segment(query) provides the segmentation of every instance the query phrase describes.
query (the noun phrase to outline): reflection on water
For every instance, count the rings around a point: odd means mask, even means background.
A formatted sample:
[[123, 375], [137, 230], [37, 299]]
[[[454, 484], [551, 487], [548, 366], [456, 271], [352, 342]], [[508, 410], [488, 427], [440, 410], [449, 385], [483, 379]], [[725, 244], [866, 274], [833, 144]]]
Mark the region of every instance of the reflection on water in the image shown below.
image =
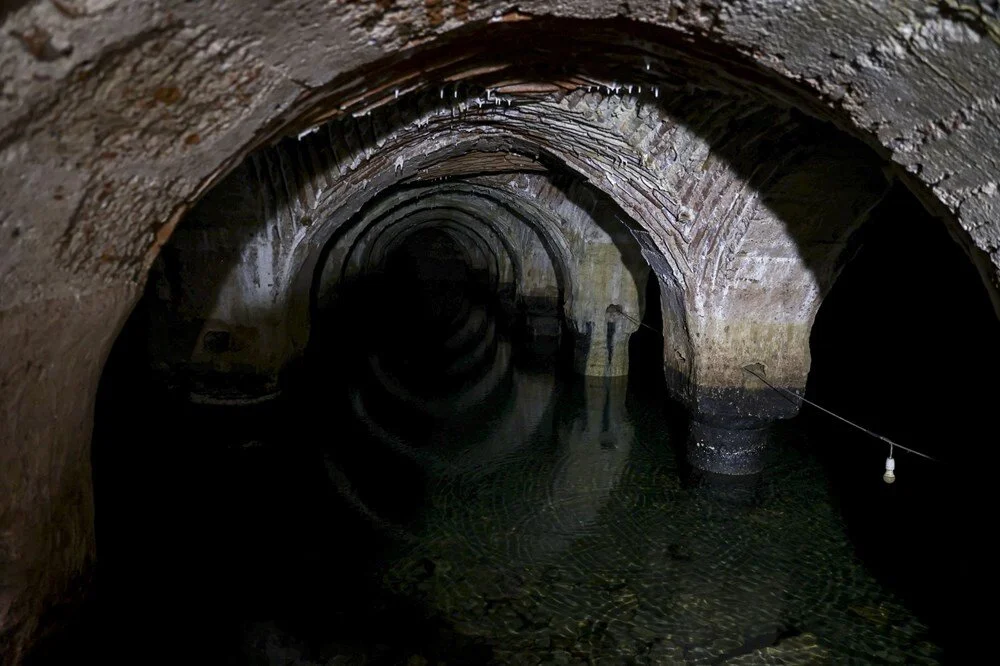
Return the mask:
[[[479, 370], [492, 386], [487, 405], [457, 389], [451, 399], [435, 385], [422, 416], [401, 409], [420, 404], [405, 380], [376, 374], [376, 381], [352, 390], [353, 412], [365, 437], [349, 446], [383, 451], [362, 460], [343, 455], [335, 468], [342, 479], [365, 479], [349, 489], [355, 501], [394, 492], [379, 476], [356, 466], [400, 458], [420, 477], [420, 510], [395, 523], [388, 545], [381, 553], [375, 575], [380, 596], [443, 622], [457, 653], [435, 644], [426, 658], [514, 663], [819, 663], [880, 660], [899, 663], [936, 663], [940, 655], [921, 623], [855, 560], [842, 523], [827, 494], [823, 472], [789, 431], [779, 443], [767, 472], [756, 480], [712, 479], [683, 483], [662, 398], [629, 391], [626, 379], [565, 378], [549, 370], [511, 365], [502, 345], [495, 364]], [[511, 381], [501, 383], [494, 375], [500, 363]], [[410, 377], [410, 386], [434, 384], [430, 379]], [[380, 411], [367, 404], [388, 400], [392, 406]], [[469, 643], [483, 650], [469, 658]], [[395, 498], [409, 505], [415, 497]]]
[[815, 463], [793, 449], [784, 449], [748, 503], [733, 503], [731, 493], [683, 488], [661, 416], [649, 407], [627, 399], [621, 382], [563, 388], [548, 417], [535, 430], [525, 430], [493, 459], [479, 458], [475, 466], [441, 467], [427, 487], [426, 511], [414, 539], [385, 563], [384, 586], [452, 622], [457, 632], [484, 640], [499, 661], [546, 659], [559, 661], [636, 659], [649, 663], [700, 661], [711, 663], [740, 657], [824, 663], [832, 660], [881, 658], [902, 663], [933, 662], [936, 651], [925, 639], [923, 627], [854, 561], [841, 524], [825, 495], [825, 481]]
[[[99, 544], [111, 575], [105, 578], [106, 640], [114, 644], [130, 633], [145, 645], [169, 645], [179, 616], [189, 633], [217, 641], [212, 663], [291, 664], [396, 663], [835, 663], [846, 662], [937, 663], [941, 655], [922, 623], [856, 560], [822, 470], [793, 429], [784, 430], [765, 474], [753, 480], [686, 479], [675, 453], [677, 424], [669, 419], [659, 392], [630, 390], [625, 380], [571, 378], [513, 357], [509, 345], [498, 336], [484, 352], [481, 337], [468, 342], [469, 370], [430, 378], [424, 367], [412, 374], [392, 358], [362, 358], [347, 382], [315, 382], [309, 391], [255, 422], [254, 409], [226, 415], [201, 408], [164, 425], [163, 440], [198, 457], [197, 470], [157, 461], [143, 478], [123, 487], [134, 472], [99, 466]], [[118, 447], [104, 444], [107, 460], [137, 449], [124, 438]], [[155, 571], [156, 595], [135, 584], [152, 576]]]

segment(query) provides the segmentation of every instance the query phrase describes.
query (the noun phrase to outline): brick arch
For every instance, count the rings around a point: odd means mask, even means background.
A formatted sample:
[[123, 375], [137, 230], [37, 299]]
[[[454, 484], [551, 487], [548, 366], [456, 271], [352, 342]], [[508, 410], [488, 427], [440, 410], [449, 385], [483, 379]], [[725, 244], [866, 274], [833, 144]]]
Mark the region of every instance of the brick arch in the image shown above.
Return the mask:
[[277, 21], [271, 12], [289, 8], [199, 7], [197, 3], [168, 2], [155, 8], [109, 3], [100, 9], [60, 13], [44, 2], [18, 2], [3, 11], [4, 31], [14, 35], [43, 35], [42, 40], [7, 39], [0, 43], [0, 65], [8, 84], [0, 104], [0, 234], [0, 297], [3, 395], [0, 464], [10, 500], [0, 506], [0, 530], [12, 543], [0, 606], [5, 622], [5, 657], [16, 663], [37, 632], [42, 611], [53, 600], [65, 599], [94, 558], [94, 542], [87, 456], [95, 386], [112, 340], [138, 296], [145, 271], [176, 223], [203, 193], [253, 149], [291, 127], [294, 119], [334, 98], [348, 102], [378, 62], [399, 63], [403, 52], [472, 33], [487, 50], [490, 36], [506, 25], [562, 27], [557, 18], [605, 19], [618, 44], [637, 42], [633, 34], [650, 35], [684, 57], [682, 70], [744, 84], [835, 122], [877, 149], [929, 208], [952, 221], [952, 230], [993, 286], [1000, 257], [996, 145], [997, 103], [995, 17], [962, 18], [918, 2], [897, 3], [887, 10], [860, 2], [815, 2], [793, 8], [755, 4], [678, 2], [628, 6], [625, 19], [614, 19], [620, 8], [592, 0], [570, 0], [556, 4], [524, 1], [517, 15], [498, 2], [458, 3], [436, 10], [389, 11], [385, 3], [298, 3]]

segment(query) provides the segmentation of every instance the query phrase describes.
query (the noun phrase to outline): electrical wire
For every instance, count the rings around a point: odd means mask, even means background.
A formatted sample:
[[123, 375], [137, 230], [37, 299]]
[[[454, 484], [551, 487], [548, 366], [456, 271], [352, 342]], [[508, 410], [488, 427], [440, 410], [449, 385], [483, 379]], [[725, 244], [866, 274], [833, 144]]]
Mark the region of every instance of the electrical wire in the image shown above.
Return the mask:
[[[936, 458], [913, 449], [901, 445], [886, 437], [849, 420], [814, 402], [796, 394], [773, 385], [762, 375], [752, 369], [761, 364], [751, 364], [741, 368], [746, 372], [756, 377], [769, 387], [794, 404], [796, 400], [809, 405], [877, 439], [889, 444], [889, 458], [893, 457], [894, 447], [932, 461], [939, 462]], [[612, 304], [606, 310], [608, 314], [617, 314], [639, 325], [654, 331], [662, 335], [662, 332], [625, 313], [618, 305]]]
[[760, 374], [753, 369], [754, 364], [742, 367], [743, 370], [756, 377], [768, 386], [790, 401], [795, 403], [789, 395], [800, 401], [824, 412], [865, 433], [890, 445], [890, 458], [892, 457], [893, 449], [898, 448], [929, 460], [937, 462], [936, 458], [897, 443], [886, 437], [849, 420], [814, 402], [796, 394], [773, 385]]

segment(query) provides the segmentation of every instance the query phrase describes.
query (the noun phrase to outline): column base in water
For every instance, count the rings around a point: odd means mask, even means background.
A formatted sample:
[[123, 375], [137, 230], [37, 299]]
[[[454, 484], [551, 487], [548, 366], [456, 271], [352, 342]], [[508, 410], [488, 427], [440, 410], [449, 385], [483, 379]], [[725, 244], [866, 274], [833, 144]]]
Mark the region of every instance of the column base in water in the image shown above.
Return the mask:
[[729, 475], [750, 475], [759, 473], [763, 470], [770, 423], [765, 422], [754, 427], [733, 428], [714, 425], [691, 419], [687, 447], [687, 459], [692, 466], [703, 471]]

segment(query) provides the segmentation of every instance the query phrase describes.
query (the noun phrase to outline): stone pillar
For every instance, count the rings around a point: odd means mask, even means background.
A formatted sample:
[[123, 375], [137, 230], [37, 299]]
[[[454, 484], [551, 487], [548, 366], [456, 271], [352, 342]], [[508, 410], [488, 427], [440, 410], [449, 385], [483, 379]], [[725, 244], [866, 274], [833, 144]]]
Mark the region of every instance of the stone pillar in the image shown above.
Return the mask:
[[694, 407], [691, 411], [687, 449], [687, 457], [690, 464], [700, 470], [721, 474], [738, 475], [755, 474], [763, 470], [771, 424], [778, 419], [793, 417], [798, 411], [798, 407], [778, 396], [768, 395], [769, 389], [697, 387]]
[[688, 446], [688, 460], [696, 468], [709, 472], [734, 475], [756, 474], [763, 469], [770, 427], [774, 421], [795, 416], [799, 410], [799, 404], [771, 388], [743, 368], [749, 364], [760, 363], [769, 382], [777, 387], [800, 395], [804, 392], [809, 366], [809, 333], [812, 320], [778, 325], [762, 322], [745, 322], [739, 325], [721, 320], [697, 326], [693, 338], [693, 382], [688, 381], [686, 401], [690, 415]]
[[[194, 402], [244, 404], [270, 399], [278, 394], [283, 374], [303, 353], [309, 336], [308, 298], [295, 297], [297, 289], [308, 291], [308, 287], [294, 283], [311, 222], [301, 207], [270, 198], [273, 184], [264, 171], [268, 158], [265, 154], [256, 161], [245, 161], [205, 195], [179, 225], [156, 259], [148, 276], [153, 297], [146, 304], [150, 320], [150, 346], [156, 365], [153, 369], [166, 385], [184, 389]], [[295, 190], [297, 184], [280, 186]]]
[[159, 259], [150, 272], [150, 281], [156, 298], [147, 300], [148, 345], [154, 374], [164, 386], [183, 391], [193, 402], [213, 404], [251, 404], [271, 399], [280, 393], [282, 373], [304, 350], [309, 328], [308, 313], [293, 309], [279, 298], [263, 303], [252, 301], [252, 294], [233, 286], [230, 280], [198, 288], [191, 279], [186, 289], [170, 284]]
[[573, 340], [573, 368], [575, 373], [590, 377], [617, 377], [629, 375], [629, 340], [636, 327], [632, 322], [611, 313], [604, 313], [597, 321], [589, 320], [568, 319], [568, 324]]

